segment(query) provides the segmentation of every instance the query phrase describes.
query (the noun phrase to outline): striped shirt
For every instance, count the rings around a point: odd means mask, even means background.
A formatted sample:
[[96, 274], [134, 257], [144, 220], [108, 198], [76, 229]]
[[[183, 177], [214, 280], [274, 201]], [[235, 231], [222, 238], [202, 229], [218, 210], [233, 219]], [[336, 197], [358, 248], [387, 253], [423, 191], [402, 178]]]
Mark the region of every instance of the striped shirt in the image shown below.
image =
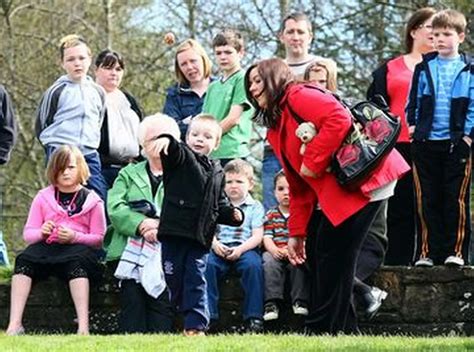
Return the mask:
[[451, 100], [453, 84], [455, 79], [455, 75], [458, 70], [459, 66], [465, 66], [460, 56], [448, 59], [437, 57], [436, 59], [438, 64], [437, 79], [434, 80], [438, 83], [435, 89], [435, 104], [434, 115], [431, 132], [429, 138], [431, 140], [442, 140], [450, 138], [450, 120]]
[[239, 207], [244, 213], [244, 221], [242, 225], [238, 227], [223, 225], [219, 225], [219, 231], [216, 238], [222, 243], [230, 247], [234, 247], [239, 245], [251, 238], [253, 230], [260, 227], [263, 227], [265, 214], [263, 206], [259, 201], [254, 199], [249, 193], [244, 202]]
[[266, 214], [266, 218], [264, 226], [264, 237], [271, 238], [277, 247], [282, 248], [287, 246], [289, 236], [289, 232], [287, 222], [288, 218], [288, 214], [283, 214], [278, 206], [269, 210]]

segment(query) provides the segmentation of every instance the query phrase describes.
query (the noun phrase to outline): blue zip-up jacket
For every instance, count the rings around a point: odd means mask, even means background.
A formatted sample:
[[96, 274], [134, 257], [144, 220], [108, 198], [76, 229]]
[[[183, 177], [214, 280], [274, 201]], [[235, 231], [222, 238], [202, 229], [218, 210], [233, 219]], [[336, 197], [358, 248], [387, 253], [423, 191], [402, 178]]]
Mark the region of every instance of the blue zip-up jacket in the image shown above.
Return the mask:
[[35, 129], [36, 129], [36, 134], [43, 146], [58, 146], [67, 144], [76, 146], [86, 155], [96, 151], [99, 146], [101, 133], [101, 127], [103, 120], [105, 109], [105, 93], [102, 88], [98, 85], [88, 76], [80, 83], [72, 81], [66, 74], [57, 80], [43, 95], [37, 114]]
[[[426, 140], [429, 136], [433, 123], [435, 105], [437, 81], [436, 83], [438, 66], [436, 58], [438, 55], [437, 51], [423, 55], [423, 61], [416, 66], [411, 85], [408, 102], [406, 109], [407, 122], [409, 126], [415, 126], [415, 130], [413, 135], [413, 139], [419, 141]], [[458, 143], [464, 135], [468, 135], [472, 139], [474, 139], [474, 67], [472, 59], [469, 55], [461, 53], [461, 58], [465, 65], [457, 71], [452, 85], [451, 98], [450, 121], [450, 138], [453, 144]]]
[[189, 86], [187, 86], [176, 84], [168, 88], [165, 103], [163, 109], [163, 113], [175, 119], [180, 129], [182, 138], [184, 141], [187, 132], [188, 124], [185, 124], [181, 121], [190, 116], [195, 116], [201, 112], [205, 94], [201, 99]]
[[[175, 119], [180, 129], [182, 140], [185, 140], [188, 124], [185, 124], [181, 121], [190, 116], [195, 116], [202, 112], [202, 108], [205, 96], [200, 97], [187, 85], [176, 83], [167, 89], [167, 95], [163, 109], [163, 113]], [[214, 82], [214, 78], [210, 77], [210, 82]]]

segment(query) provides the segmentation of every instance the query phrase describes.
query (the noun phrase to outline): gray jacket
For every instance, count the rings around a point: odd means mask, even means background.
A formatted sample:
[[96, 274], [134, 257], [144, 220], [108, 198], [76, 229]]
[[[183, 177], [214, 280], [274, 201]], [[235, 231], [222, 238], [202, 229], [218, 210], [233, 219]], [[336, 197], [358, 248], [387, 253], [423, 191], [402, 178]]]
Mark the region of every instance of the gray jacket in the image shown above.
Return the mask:
[[0, 84], [0, 164], [5, 164], [9, 159], [11, 151], [16, 141], [17, 133], [17, 127], [14, 114], [12, 103], [8, 94], [4, 87]]
[[36, 134], [43, 146], [57, 146], [65, 144], [74, 145], [78, 147], [85, 155], [94, 151], [99, 147], [100, 139], [100, 131], [105, 110], [105, 92], [89, 77], [79, 83], [72, 81], [66, 74], [57, 80], [43, 95], [37, 114], [36, 122], [35, 126]]

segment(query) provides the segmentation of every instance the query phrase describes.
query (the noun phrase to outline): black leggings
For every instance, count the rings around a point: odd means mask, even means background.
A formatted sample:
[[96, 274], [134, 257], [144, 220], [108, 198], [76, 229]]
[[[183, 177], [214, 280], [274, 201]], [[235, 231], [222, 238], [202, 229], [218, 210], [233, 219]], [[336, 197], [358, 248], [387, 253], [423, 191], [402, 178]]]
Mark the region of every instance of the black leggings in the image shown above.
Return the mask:
[[18, 257], [15, 263], [14, 274], [20, 274], [28, 276], [34, 281], [38, 281], [46, 278], [49, 276], [55, 276], [63, 280], [68, 281], [79, 278], [88, 278], [88, 274], [85, 268], [81, 266], [80, 261], [74, 261], [58, 264], [48, 264], [34, 263], [24, 258]]

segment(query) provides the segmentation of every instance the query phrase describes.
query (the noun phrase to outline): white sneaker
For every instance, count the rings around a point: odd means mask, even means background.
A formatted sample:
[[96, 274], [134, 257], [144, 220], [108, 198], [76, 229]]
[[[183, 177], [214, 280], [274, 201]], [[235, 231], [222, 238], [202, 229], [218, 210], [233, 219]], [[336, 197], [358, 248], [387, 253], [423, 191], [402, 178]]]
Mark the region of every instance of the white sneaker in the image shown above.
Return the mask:
[[387, 298], [388, 294], [386, 291], [382, 290], [376, 286], [372, 287], [370, 292], [365, 294], [365, 299], [368, 303], [369, 304], [367, 308], [366, 309], [366, 315], [368, 320], [371, 320], [376, 314], [381, 306], [383, 301]]
[[456, 267], [460, 266], [464, 266], [465, 262], [464, 262], [463, 258], [456, 256], [452, 255], [448, 257], [447, 257], [444, 263], [445, 265], [450, 266]]
[[271, 302], [267, 302], [264, 307], [264, 311], [263, 320], [265, 321], [269, 321], [278, 319], [279, 315], [279, 309], [277, 305], [275, 303]]
[[300, 315], [307, 316], [309, 312], [307, 306], [304, 302], [297, 301], [293, 306], [293, 311], [295, 315]]
[[429, 258], [425, 257], [427, 258], [421, 258], [417, 261], [415, 263], [415, 267], [433, 267], [434, 265], [433, 260]]

